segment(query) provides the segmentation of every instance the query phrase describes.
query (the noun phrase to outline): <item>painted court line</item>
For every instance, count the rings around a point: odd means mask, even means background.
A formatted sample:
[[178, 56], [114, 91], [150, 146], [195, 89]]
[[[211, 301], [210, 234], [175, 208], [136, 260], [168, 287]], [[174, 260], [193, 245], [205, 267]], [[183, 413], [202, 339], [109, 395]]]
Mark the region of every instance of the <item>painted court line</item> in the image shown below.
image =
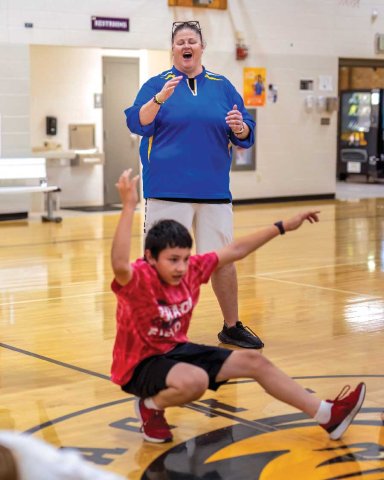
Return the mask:
[[92, 376], [94, 376], [106, 380], [110, 381], [110, 376], [106, 375], [96, 372], [64, 362], [56, 360], [52, 358], [45, 356], [32, 352], [4, 343], [0, 343], [0, 348], [4, 348], [25, 355], [41, 360], [69, 369]]
[[266, 275], [285, 274], [305, 272], [307, 271], [323, 269], [330, 268], [340, 267], [351, 266], [366, 265], [367, 262], [357, 262], [355, 263], [350, 263], [334, 264], [334, 263], [326, 265], [317, 266], [313, 266], [301, 268], [297, 268], [293, 269], [277, 271], [267, 272], [262, 272], [256, 275], [262, 275], [262, 276]]
[[[245, 278], [260, 278], [299, 285], [326, 290], [338, 292], [347, 294], [360, 295], [369, 299], [382, 298], [381, 296], [372, 296], [361, 294], [360, 293], [325, 287], [321, 287], [314, 285], [271, 278], [272, 275], [297, 273], [314, 270], [339, 267], [350, 266], [365, 265], [367, 262], [359, 262], [355, 263], [332, 264], [294, 269], [260, 273], [256, 275], [245, 275], [240, 277]], [[89, 297], [100, 295], [111, 294], [111, 290], [106, 291], [85, 293], [83, 294], [54, 297], [29, 300], [25, 300], [8, 302], [0, 302], [0, 306], [19, 305], [53, 301]], [[68, 289], [77, 284], [76, 282], [68, 285]], [[50, 288], [46, 288], [47, 292]], [[56, 286], [51, 288], [57, 288]]]
[[351, 295], [355, 295], [369, 300], [373, 300], [377, 299], [378, 300], [384, 298], [381, 296], [376, 296], [364, 294], [357, 292], [328, 287], [324, 287], [307, 283], [297, 282], [285, 280], [273, 278], [266, 276], [260, 275], [262, 276], [251, 276], [254, 278], [262, 278], [263, 280], [267, 280], [294, 285], [322, 290], [341, 293]]
[[0, 306], [7, 306], [14, 305], [29, 304], [42, 302], [47, 303], [54, 301], [78, 298], [91, 297], [99, 295], [99, 296], [113, 293], [109, 289], [108, 291], [96, 292], [92, 292], [84, 294], [73, 295], [53, 297], [49, 298], [34, 299], [28, 300], [15, 301], [0, 303]]

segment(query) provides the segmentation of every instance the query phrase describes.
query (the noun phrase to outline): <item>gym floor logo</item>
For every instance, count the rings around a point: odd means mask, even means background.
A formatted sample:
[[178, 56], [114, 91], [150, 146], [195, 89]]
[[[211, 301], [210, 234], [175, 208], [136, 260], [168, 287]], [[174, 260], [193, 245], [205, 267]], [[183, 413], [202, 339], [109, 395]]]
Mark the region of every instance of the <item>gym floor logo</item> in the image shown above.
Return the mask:
[[216, 430], [191, 439], [170, 449], [154, 460], [143, 473], [142, 480], [163, 479], [208, 480], [348, 480], [358, 479], [384, 480], [384, 428], [380, 415], [382, 408], [363, 408], [348, 430], [357, 433], [351, 437], [360, 438], [358, 442], [323, 440], [326, 433], [301, 413], [265, 418]]

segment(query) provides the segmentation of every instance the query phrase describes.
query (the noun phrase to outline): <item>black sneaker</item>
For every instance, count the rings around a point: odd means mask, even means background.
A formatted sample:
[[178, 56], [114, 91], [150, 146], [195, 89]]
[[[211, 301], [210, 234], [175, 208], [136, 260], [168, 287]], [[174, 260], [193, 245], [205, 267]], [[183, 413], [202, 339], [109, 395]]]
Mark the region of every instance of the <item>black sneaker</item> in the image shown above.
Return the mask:
[[235, 345], [239, 347], [246, 348], [260, 349], [264, 347], [264, 344], [258, 336], [248, 327], [243, 326], [242, 322], [236, 321], [236, 326], [232, 327], [228, 327], [224, 325], [222, 331], [217, 335], [221, 343]]

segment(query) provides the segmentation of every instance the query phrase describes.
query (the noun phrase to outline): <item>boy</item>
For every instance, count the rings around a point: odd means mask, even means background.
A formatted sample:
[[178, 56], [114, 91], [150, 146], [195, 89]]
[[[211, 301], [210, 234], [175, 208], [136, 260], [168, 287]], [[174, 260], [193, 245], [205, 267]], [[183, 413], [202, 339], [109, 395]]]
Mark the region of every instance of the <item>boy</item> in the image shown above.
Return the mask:
[[136, 411], [142, 423], [142, 431], [147, 441], [158, 443], [172, 441], [172, 434], [164, 416], [164, 409], [171, 406], [178, 406], [199, 399], [208, 388], [216, 390], [230, 379], [247, 377], [254, 379], [272, 396], [299, 409], [315, 419], [329, 434], [331, 439], [339, 439], [360, 409], [365, 395], [365, 386], [362, 382], [347, 396], [349, 387], [345, 387], [335, 400], [322, 401], [309, 393], [255, 350], [229, 350], [222, 348], [194, 344], [188, 341], [187, 332], [193, 309], [198, 300], [200, 285], [207, 282], [214, 270], [244, 257], [280, 234], [299, 228], [306, 219], [311, 223], [318, 222], [318, 210], [301, 213], [283, 222], [279, 222], [233, 242], [217, 252], [191, 256], [192, 239], [187, 229], [173, 220], [160, 221], [149, 230], [145, 242], [145, 258], [130, 264], [130, 251], [132, 220], [137, 201], [137, 177], [130, 179], [131, 170], [126, 170], [119, 178], [117, 185], [123, 207], [113, 240], [111, 258], [115, 278], [111, 285], [118, 299], [117, 312], [117, 333], [113, 354], [112, 381], [120, 385], [123, 390], [138, 397]]

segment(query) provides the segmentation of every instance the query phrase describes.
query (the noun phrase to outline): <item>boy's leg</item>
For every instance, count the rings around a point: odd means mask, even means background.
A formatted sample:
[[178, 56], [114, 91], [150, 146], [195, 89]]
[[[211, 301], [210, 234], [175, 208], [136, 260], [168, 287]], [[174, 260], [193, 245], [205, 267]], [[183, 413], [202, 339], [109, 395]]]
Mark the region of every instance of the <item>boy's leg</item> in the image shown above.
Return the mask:
[[142, 430], [144, 438], [149, 442], [160, 443], [171, 441], [173, 437], [169, 426], [164, 416], [164, 410], [166, 407], [183, 405], [201, 397], [207, 389], [209, 382], [208, 374], [203, 369], [196, 366], [184, 363], [176, 363], [169, 371], [166, 377], [166, 388], [151, 397], [138, 399], [136, 403], [136, 412], [142, 423]]
[[218, 382], [232, 378], [252, 378], [258, 382], [268, 393], [277, 399], [294, 407], [314, 417], [320, 405], [321, 401], [307, 391], [291, 378], [279, 369], [264, 356], [255, 351], [243, 351], [239, 350], [233, 352], [231, 356], [225, 361], [217, 377]]
[[333, 440], [339, 439], [348, 427], [361, 408], [365, 395], [365, 384], [361, 383], [347, 395], [350, 387], [344, 387], [338, 396], [333, 400], [322, 401], [308, 392], [259, 353], [254, 351], [235, 351], [227, 358], [217, 376], [217, 382], [234, 378], [249, 377], [254, 379], [272, 396], [306, 413], [317, 421], [321, 427], [325, 429]]
[[171, 368], [166, 378], [166, 386], [168, 387], [151, 397], [156, 406], [160, 409], [164, 409], [168, 407], [184, 405], [184, 404], [197, 399], [201, 397], [208, 388], [209, 381], [208, 374], [201, 368], [190, 364], [182, 363], [178, 363]]

